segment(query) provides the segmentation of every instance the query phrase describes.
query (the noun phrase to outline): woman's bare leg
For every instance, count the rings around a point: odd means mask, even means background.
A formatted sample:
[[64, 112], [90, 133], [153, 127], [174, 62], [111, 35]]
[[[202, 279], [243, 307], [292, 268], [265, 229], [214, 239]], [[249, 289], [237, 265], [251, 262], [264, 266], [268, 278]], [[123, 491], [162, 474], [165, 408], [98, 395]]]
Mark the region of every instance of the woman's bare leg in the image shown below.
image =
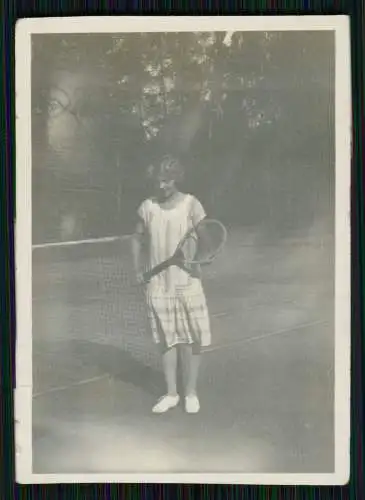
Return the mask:
[[167, 387], [167, 391], [168, 395], [175, 396], [177, 395], [177, 377], [176, 373], [177, 369], [177, 350], [174, 346], [173, 348], [169, 349], [163, 353], [163, 367], [165, 379]]
[[167, 387], [167, 392], [156, 404], [152, 409], [153, 413], [164, 413], [172, 408], [176, 407], [179, 402], [180, 398], [177, 392], [177, 351], [176, 347], [172, 347], [174, 348], [169, 349], [162, 354], [163, 362], [163, 369], [166, 383]]
[[181, 345], [180, 348], [182, 362], [183, 366], [185, 391], [186, 396], [196, 395], [198, 378], [200, 365], [200, 352], [194, 348], [190, 345]]

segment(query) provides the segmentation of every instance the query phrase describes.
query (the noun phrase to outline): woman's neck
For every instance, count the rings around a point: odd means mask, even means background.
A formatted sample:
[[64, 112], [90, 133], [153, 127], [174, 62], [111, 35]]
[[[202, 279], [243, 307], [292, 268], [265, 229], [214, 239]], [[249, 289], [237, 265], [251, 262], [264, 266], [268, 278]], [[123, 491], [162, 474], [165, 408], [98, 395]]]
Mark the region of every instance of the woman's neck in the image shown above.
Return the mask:
[[158, 200], [159, 205], [166, 208], [172, 208], [176, 206], [179, 202], [183, 196], [183, 193], [179, 191], [175, 191], [175, 192], [171, 194], [168, 198], [163, 198], [165, 199]]

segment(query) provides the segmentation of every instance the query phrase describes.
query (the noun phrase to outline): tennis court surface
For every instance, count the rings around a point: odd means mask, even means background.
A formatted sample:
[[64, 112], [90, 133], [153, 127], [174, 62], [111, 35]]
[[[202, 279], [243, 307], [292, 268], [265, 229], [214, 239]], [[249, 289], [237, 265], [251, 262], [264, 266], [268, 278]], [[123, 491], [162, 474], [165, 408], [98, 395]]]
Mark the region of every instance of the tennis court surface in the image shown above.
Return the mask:
[[334, 406], [333, 241], [309, 235], [302, 239], [281, 240], [270, 244], [252, 231], [231, 231], [225, 253], [206, 274], [205, 287], [212, 320], [213, 342], [203, 360], [199, 385], [202, 408], [198, 415], [185, 415], [181, 407], [165, 415], [151, 415], [152, 404], [165, 392], [158, 358], [147, 329], [142, 290], [134, 285], [128, 241], [34, 249], [33, 258], [33, 472], [38, 473], [177, 472], [244, 472], [270, 473], [331, 472], [334, 468]]

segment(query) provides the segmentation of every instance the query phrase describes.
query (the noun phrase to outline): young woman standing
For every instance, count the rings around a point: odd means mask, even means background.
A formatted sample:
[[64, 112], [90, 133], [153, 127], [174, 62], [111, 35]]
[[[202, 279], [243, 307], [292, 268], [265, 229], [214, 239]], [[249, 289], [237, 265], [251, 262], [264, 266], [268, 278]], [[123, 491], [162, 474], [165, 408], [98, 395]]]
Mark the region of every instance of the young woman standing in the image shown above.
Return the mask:
[[[176, 266], [172, 266], [152, 278], [145, 288], [146, 304], [154, 341], [160, 346], [167, 389], [166, 393], [153, 408], [153, 413], [163, 413], [178, 405], [180, 398], [177, 392], [177, 357], [179, 349], [183, 361], [185, 393], [184, 405], [187, 413], [197, 413], [201, 407], [197, 393], [197, 382], [199, 370], [201, 349], [211, 344], [210, 321], [199, 269], [194, 272], [188, 272]], [[151, 269], [173, 255], [180, 241], [188, 230], [197, 225], [206, 215], [202, 205], [195, 196], [179, 191], [179, 185], [183, 177], [182, 165], [173, 157], [165, 157], [158, 168], [151, 168], [149, 173], [153, 180], [156, 190], [155, 195], [145, 200], [138, 209], [138, 220], [132, 246], [136, 274], [139, 282], [143, 281], [143, 265]], [[147, 246], [147, 262], [142, 262], [142, 244]]]

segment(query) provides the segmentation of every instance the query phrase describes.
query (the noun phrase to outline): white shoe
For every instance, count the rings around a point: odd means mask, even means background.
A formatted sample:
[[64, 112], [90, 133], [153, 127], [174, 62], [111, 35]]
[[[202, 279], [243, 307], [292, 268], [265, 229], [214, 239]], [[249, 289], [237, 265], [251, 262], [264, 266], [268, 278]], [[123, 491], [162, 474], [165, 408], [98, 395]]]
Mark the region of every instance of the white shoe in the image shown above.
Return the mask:
[[154, 413], [164, 413], [178, 405], [180, 399], [179, 395], [174, 396], [168, 395], [166, 395], [161, 398], [153, 408], [152, 411]]
[[186, 412], [191, 414], [198, 413], [200, 409], [200, 405], [198, 397], [195, 395], [190, 395], [185, 398], [185, 408]]

